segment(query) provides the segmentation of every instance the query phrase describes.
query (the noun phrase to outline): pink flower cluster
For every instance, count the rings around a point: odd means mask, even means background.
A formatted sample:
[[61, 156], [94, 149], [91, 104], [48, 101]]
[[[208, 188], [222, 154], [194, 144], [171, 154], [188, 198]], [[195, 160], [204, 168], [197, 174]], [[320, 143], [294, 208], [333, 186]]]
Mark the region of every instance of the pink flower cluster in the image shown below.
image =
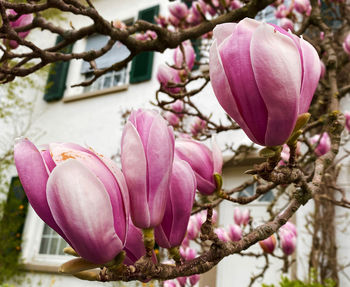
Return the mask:
[[175, 85], [185, 81], [181, 78], [186, 78], [188, 72], [193, 68], [195, 60], [195, 52], [190, 41], [186, 41], [182, 43], [183, 52], [180, 47], [175, 48], [173, 56], [174, 64], [174, 68], [164, 64], [159, 65], [157, 73], [157, 78], [159, 82], [164, 90], [170, 93], [179, 93], [182, 89], [173, 85]]
[[204, 21], [209, 17], [213, 17], [222, 13], [228, 10], [234, 10], [242, 7], [244, 5], [238, 0], [226, 0], [222, 1], [216, 0], [212, 0], [210, 4], [202, 0], [193, 1], [191, 7], [189, 7], [184, 3], [177, 1], [169, 5], [169, 11], [170, 13], [168, 17], [160, 16], [156, 19], [156, 22], [163, 27], [167, 27], [169, 24], [175, 28], [186, 28], [197, 25]]
[[204, 144], [191, 140], [179, 140], [175, 142], [173, 132], [161, 115], [154, 111], [140, 109], [131, 113], [123, 132], [121, 146], [121, 160], [122, 170], [112, 161], [91, 150], [72, 143], [54, 143], [42, 146], [39, 151], [28, 139], [21, 139], [15, 144], [14, 155], [16, 167], [23, 187], [32, 206], [39, 216], [71, 245], [80, 256], [93, 263], [102, 264], [111, 261], [122, 250], [126, 251], [125, 264], [132, 264], [145, 254], [141, 229], [153, 228], [157, 244], [165, 249], [182, 245], [187, 230], [195, 195], [196, 189], [205, 194], [212, 194], [216, 189], [213, 173], [220, 173], [223, 165], [221, 152], [214, 143], [212, 151]]

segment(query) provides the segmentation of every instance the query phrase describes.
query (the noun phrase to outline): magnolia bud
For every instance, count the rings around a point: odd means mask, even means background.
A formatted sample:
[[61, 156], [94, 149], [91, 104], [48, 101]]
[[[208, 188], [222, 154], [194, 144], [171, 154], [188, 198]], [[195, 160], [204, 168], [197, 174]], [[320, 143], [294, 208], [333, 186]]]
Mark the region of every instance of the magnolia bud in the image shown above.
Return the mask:
[[264, 252], [269, 253], [273, 253], [274, 250], [276, 245], [276, 239], [274, 235], [271, 235], [270, 237], [264, 240], [260, 241], [259, 242], [259, 243], [261, 247], [264, 251]]

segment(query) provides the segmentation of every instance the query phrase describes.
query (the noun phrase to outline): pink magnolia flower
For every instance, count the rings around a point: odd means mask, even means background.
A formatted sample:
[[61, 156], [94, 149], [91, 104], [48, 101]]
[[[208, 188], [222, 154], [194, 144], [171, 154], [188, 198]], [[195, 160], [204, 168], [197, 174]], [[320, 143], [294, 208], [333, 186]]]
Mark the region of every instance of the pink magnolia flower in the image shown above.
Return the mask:
[[167, 19], [163, 16], [159, 15], [159, 16], [155, 18], [156, 23], [162, 27], [165, 28], [169, 25], [168, 24]]
[[110, 261], [122, 250], [126, 239], [126, 233], [128, 228], [129, 204], [126, 184], [122, 173], [112, 161], [98, 155], [92, 151], [75, 144], [67, 143], [46, 145], [40, 152], [28, 139], [21, 139], [15, 144], [14, 153], [15, 162], [19, 177], [29, 200], [33, 208], [42, 219], [71, 245], [81, 257], [98, 264]]
[[121, 146], [121, 161], [123, 171], [129, 191], [131, 211], [131, 217], [135, 226], [141, 228], [151, 228], [160, 224], [163, 218], [169, 193], [169, 187], [172, 169], [174, 152], [174, 137], [172, 128], [168, 126], [166, 121], [156, 111], [140, 109], [132, 112], [123, 130]]
[[169, 5], [169, 10], [172, 15], [180, 20], [186, 17], [188, 13], [188, 9], [186, 4], [181, 2], [175, 2]]
[[281, 18], [279, 22], [279, 26], [280, 26], [287, 31], [289, 30], [293, 31], [294, 29], [294, 25], [293, 21], [292, 21], [288, 18]]
[[168, 121], [170, 125], [175, 127], [179, 125], [180, 121], [180, 119], [178, 115], [168, 111], [164, 113], [164, 118]]
[[325, 34], [324, 33], [322, 30], [320, 33], [320, 38], [323, 42]]
[[229, 224], [229, 229], [227, 233], [230, 240], [233, 241], [239, 241], [242, 237], [242, 230], [240, 226], [235, 224], [231, 224], [230, 226]]
[[250, 211], [249, 209], [245, 209], [244, 211], [243, 209], [242, 216], [242, 224], [244, 225], [248, 225], [248, 224], [250, 220]]
[[200, 229], [194, 220], [191, 218], [192, 220], [189, 221], [187, 229], [187, 235], [188, 239], [192, 240], [198, 237]]
[[169, 248], [180, 246], [185, 236], [188, 224], [190, 218], [196, 190], [196, 179], [191, 167], [187, 162], [175, 158], [173, 165], [172, 174], [170, 184], [170, 191], [163, 219], [160, 225], [155, 228], [155, 238], [157, 243], [160, 247]]
[[185, 250], [184, 259], [187, 261], [191, 260], [195, 258], [196, 258], [197, 254], [196, 250], [192, 248], [188, 248]]
[[281, 227], [279, 231], [280, 233], [287, 232], [292, 232], [296, 237], [297, 235], [297, 231], [296, 226], [292, 223], [288, 221], [287, 221], [285, 225], [281, 226]]
[[320, 140], [320, 135], [316, 135], [314, 136], [310, 139], [310, 143], [313, 145], [318, 143], [318, 144], [315, 149], [315, 153], [317, 156], [321, 156], [327, 153], [331, 148], [331, 142], [328, 133], [324, 132], [322, 135], [321, 139]]
[[215, 94], [220, 104], [225, 110], [240, 126], [252, 141], [260, 145], [273, 146], [283, 144], [288, 138], [294, 128], [298, 115], [307, 112], [320, 77], [319, 57], [316, 51], [309, 43], [277, 26], [271, 24], [261, 23], [252, 19], [246, 18], [237, 24], [229, 23], [218, 25], [214, 30], [214, 41], [210, 49], [210, 69], [211, 83]]
[[191, 285], [192, 286], [196, 285], [199, 281], [200, 279], [200, 275], [198, 274], [194, 274], [196, 275], [193, 275], [189, 277], [189, 281]]
[[187, 278], [188, 277], [177, 277], [176, 279], [180, 285], [182, 287], [186, 286]]
[[201, 12], [204, 16], [206, 13], [206, 8], [207, 6], [203, 0], [199, 0], [197, 1], [193, 1], [192, 4], [192, 12], [197, 15], [200, 19], [202, 17], [201, 14]]
[[212, 144], [212, 151], [207, 146], [200, 142], [188, 139], [178, 139], [175, 144], [175, 153], [177, 157], [188, 162], [192, 168], [195, 174], [197, 182], [197, 189], [202, 193], [208, 195], [212, 194], [216, 189], [216, 185], [213, 174], [217, 173], [221, 174], [222, 170], [223, 160], [220, 148], [218, 146], [213, 137]]
[[180, 24], [180, 20], [176, 17], [171, 14], [168, 16], [168, 22], [175, 27], [176, 27]]
[[236, 207], [234, 210], [234, 220], [236, 224], [240, 226], [241, 225], [247, 225], [249, 223], [250, 217], [250, 213], [249, 209], [244, 209], [242, 212], [240, 208]]
[[191, 134], [195, 137], [204, 130], [207, 124], [206, 121], [201, 119], [202, 118], [196, 117], [195, 118], [191, 126], [190, 131], [191, 129]]
[[234, 9], [238, 9], [242, 7], [243, 7], [243, 5], [241, 1], [237, 0], [233, 0], [230, 5], [231, 9], [236, 10]]
[[[195, 52], [190, 41], [188, 40], [184, 42], [183, 41], [183, 46], [186, 62], [186, 64], [189, 70], [190, 70], [193, 68], [195, 60]], [[183, 54], [179, 45], [174, 51], [174, 60], [175, 66], [180, 68], [182, 67], [184, 63]]]
[[[24, 26], [26, 26], [32, 23], [34, 17], [33, 14], [23, 14], [25, 15], [21, 15], [18, 19], [14, 21], [10, 21], [10, 23], [9, 23], [12, 28], [16, 28]], [[18, 32], [18, 36], [23, 39], [26, 38], [30, 31], [25, 31], [21, 32]], [[19, 45], [16, 41], [12, 40], [9, 41], [9, 46], [14, 49], [18, 47]], [[17, 15], [17, 14], [14, 10], [10, 9], [8, 11], [8, 15]]]
[[217, 14], [217, 10], [213, 7], [211, 5], [207, 5], [206, 9], [208, 13], [212, 16], [215, 16]]
[[201, 15], [199, 14], [197, 10], [193, 8], [193, 4], [189, 11], [189, 13], [186, 19], [187, 23], [188, 23], [192, 25], [196, 25], [200, 23], [202, 19]]
[[350, 34], [349, 32], [345, 39], [343, 43], [343, 48], [346, 53], [350, 55]]
[[310, 11], [311, 6], [309, 0], [294, 0], [294, 9], [298, 12], [302, 14], [307, 13], [309, 9]]
[[181, 118], [183, 117], [183, 114], [180, 113], [184, 111], [184, 104], [182, 100], [179, 99], [177, 100], [172, 104], [171, 105], [171, 109], [178, 114], [175, 114]]
[[273, 253], [274, 250], [276, 246], [276, 239], [274, 235], [271, 235], [270, 237], [264, 240], [260, 241], [259, 242], [260, 247], [262, 248], [264, 252], [269, 253]]
[[177, 93], [181, 90], [180, 89], [179, 87], [168, 87], [172, 84], [179, 84], [181, 81], [180, 76], [178, 71], [164, 64], [160, 64], [158, 68], [157, 74], [157, 78], [162, 87], [167, 91], [173, 93]]
[[275, 17], [281, 19], [281, 18], [285, 18], [288, 14], [289, 12], [285, 5], [283, 4], [282, 4], [278, 6], [275, 12]]
[[289, 231], [285, 232], [280, 232], [280, 241], [282, 250], [286, 255], [290, 255], [295, 251], [296, 245], [296, 237], [293, 232]]
[[215, 228], [214, 231], [220, 240], [226, 242], [230, 240], [230, 239], [225, 229], [220, 227], [219, 228]]
[[[288, 163], [290, 156], [290, 149], [288, 145], [286, 144], [284, 144], [283, 147], [281, 154], [281, 161], [279, 163], [280, 165], [284, 165]], [[296, 156], [300, 155], [301, 154], [300, 149], [300, 142], [297, 142], [296, 152]]]
[[346, 119], [345, 126], [350, 133], [350, 112], [347, 111], [345, 112], [344, 113]]

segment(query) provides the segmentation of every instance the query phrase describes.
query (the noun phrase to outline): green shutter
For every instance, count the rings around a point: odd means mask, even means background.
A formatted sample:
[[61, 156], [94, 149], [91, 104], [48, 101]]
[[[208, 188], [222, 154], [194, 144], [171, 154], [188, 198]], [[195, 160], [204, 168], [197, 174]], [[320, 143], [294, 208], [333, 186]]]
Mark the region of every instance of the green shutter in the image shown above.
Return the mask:
[[[130, 74], [130, 83], [136, 83], [146, 81], [151, 79], [152, 74], [153, 62], [154, 52], [146, 51], [148, 52], [143, 52], [138, 55], [132, 60], [132, 64]], [[144, 20], [153, 23], [155, 23], [154, 17], [158, 15], [159, 11], [159, 5], [142, 10], [138, 14], [138, 19]]]
[[[191, 42], [193, 47], [196, 54], [195, 62], [199, 62], [201, 58], [200, 50], [201, 44], [201, 39], [199, 38], [195, 39], [191, 39]], [[192, 70], [197, 70], [199, 67], [200, 66], [196, 64], [194, 65]]]
[[191, 8], [192, 4], [193, 1], [191, 0], [184, 0], [180, 1], [183, 2], [188, 6], [186, 7]]
[[0, 222], [0, 286], [2, 281], [15, 274], [18, 268], [20, 251], [21, 251], [22, 233], [27, 211], [28, 201], [19, 179], [18, 177], [12, 177], [11, 183], [7, 199], [3, 208], [3, 213]]
[[[69, 61], [62, 61], [51, 64], [50, 68], [44, 96], [44, 100], [48, 102], [58, 101], [58, 100], [62, 99], [64, 92], [66, 88], [66, 81], [69, 65]], [[72, 50], [72, 45], [68, 45], [62, 52], [66, 53], [70, 53]], [[56, 44], [62, 41], [64, 39], [60, 36], [57, 36]]]

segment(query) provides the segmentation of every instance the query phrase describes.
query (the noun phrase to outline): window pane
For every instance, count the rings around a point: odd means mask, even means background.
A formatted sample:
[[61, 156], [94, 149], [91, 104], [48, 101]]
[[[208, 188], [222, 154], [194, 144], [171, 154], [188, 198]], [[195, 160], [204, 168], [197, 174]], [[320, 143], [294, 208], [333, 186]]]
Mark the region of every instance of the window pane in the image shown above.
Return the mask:
[[39, 253], [41, 254], [60, 255], [64, 255], [63, 251], [64, 250], [62, 249], [69, 245], [64, 241], [64, 239], [59, 236], [56, 232], [47, 225], [45, 224], [42, 236]]

